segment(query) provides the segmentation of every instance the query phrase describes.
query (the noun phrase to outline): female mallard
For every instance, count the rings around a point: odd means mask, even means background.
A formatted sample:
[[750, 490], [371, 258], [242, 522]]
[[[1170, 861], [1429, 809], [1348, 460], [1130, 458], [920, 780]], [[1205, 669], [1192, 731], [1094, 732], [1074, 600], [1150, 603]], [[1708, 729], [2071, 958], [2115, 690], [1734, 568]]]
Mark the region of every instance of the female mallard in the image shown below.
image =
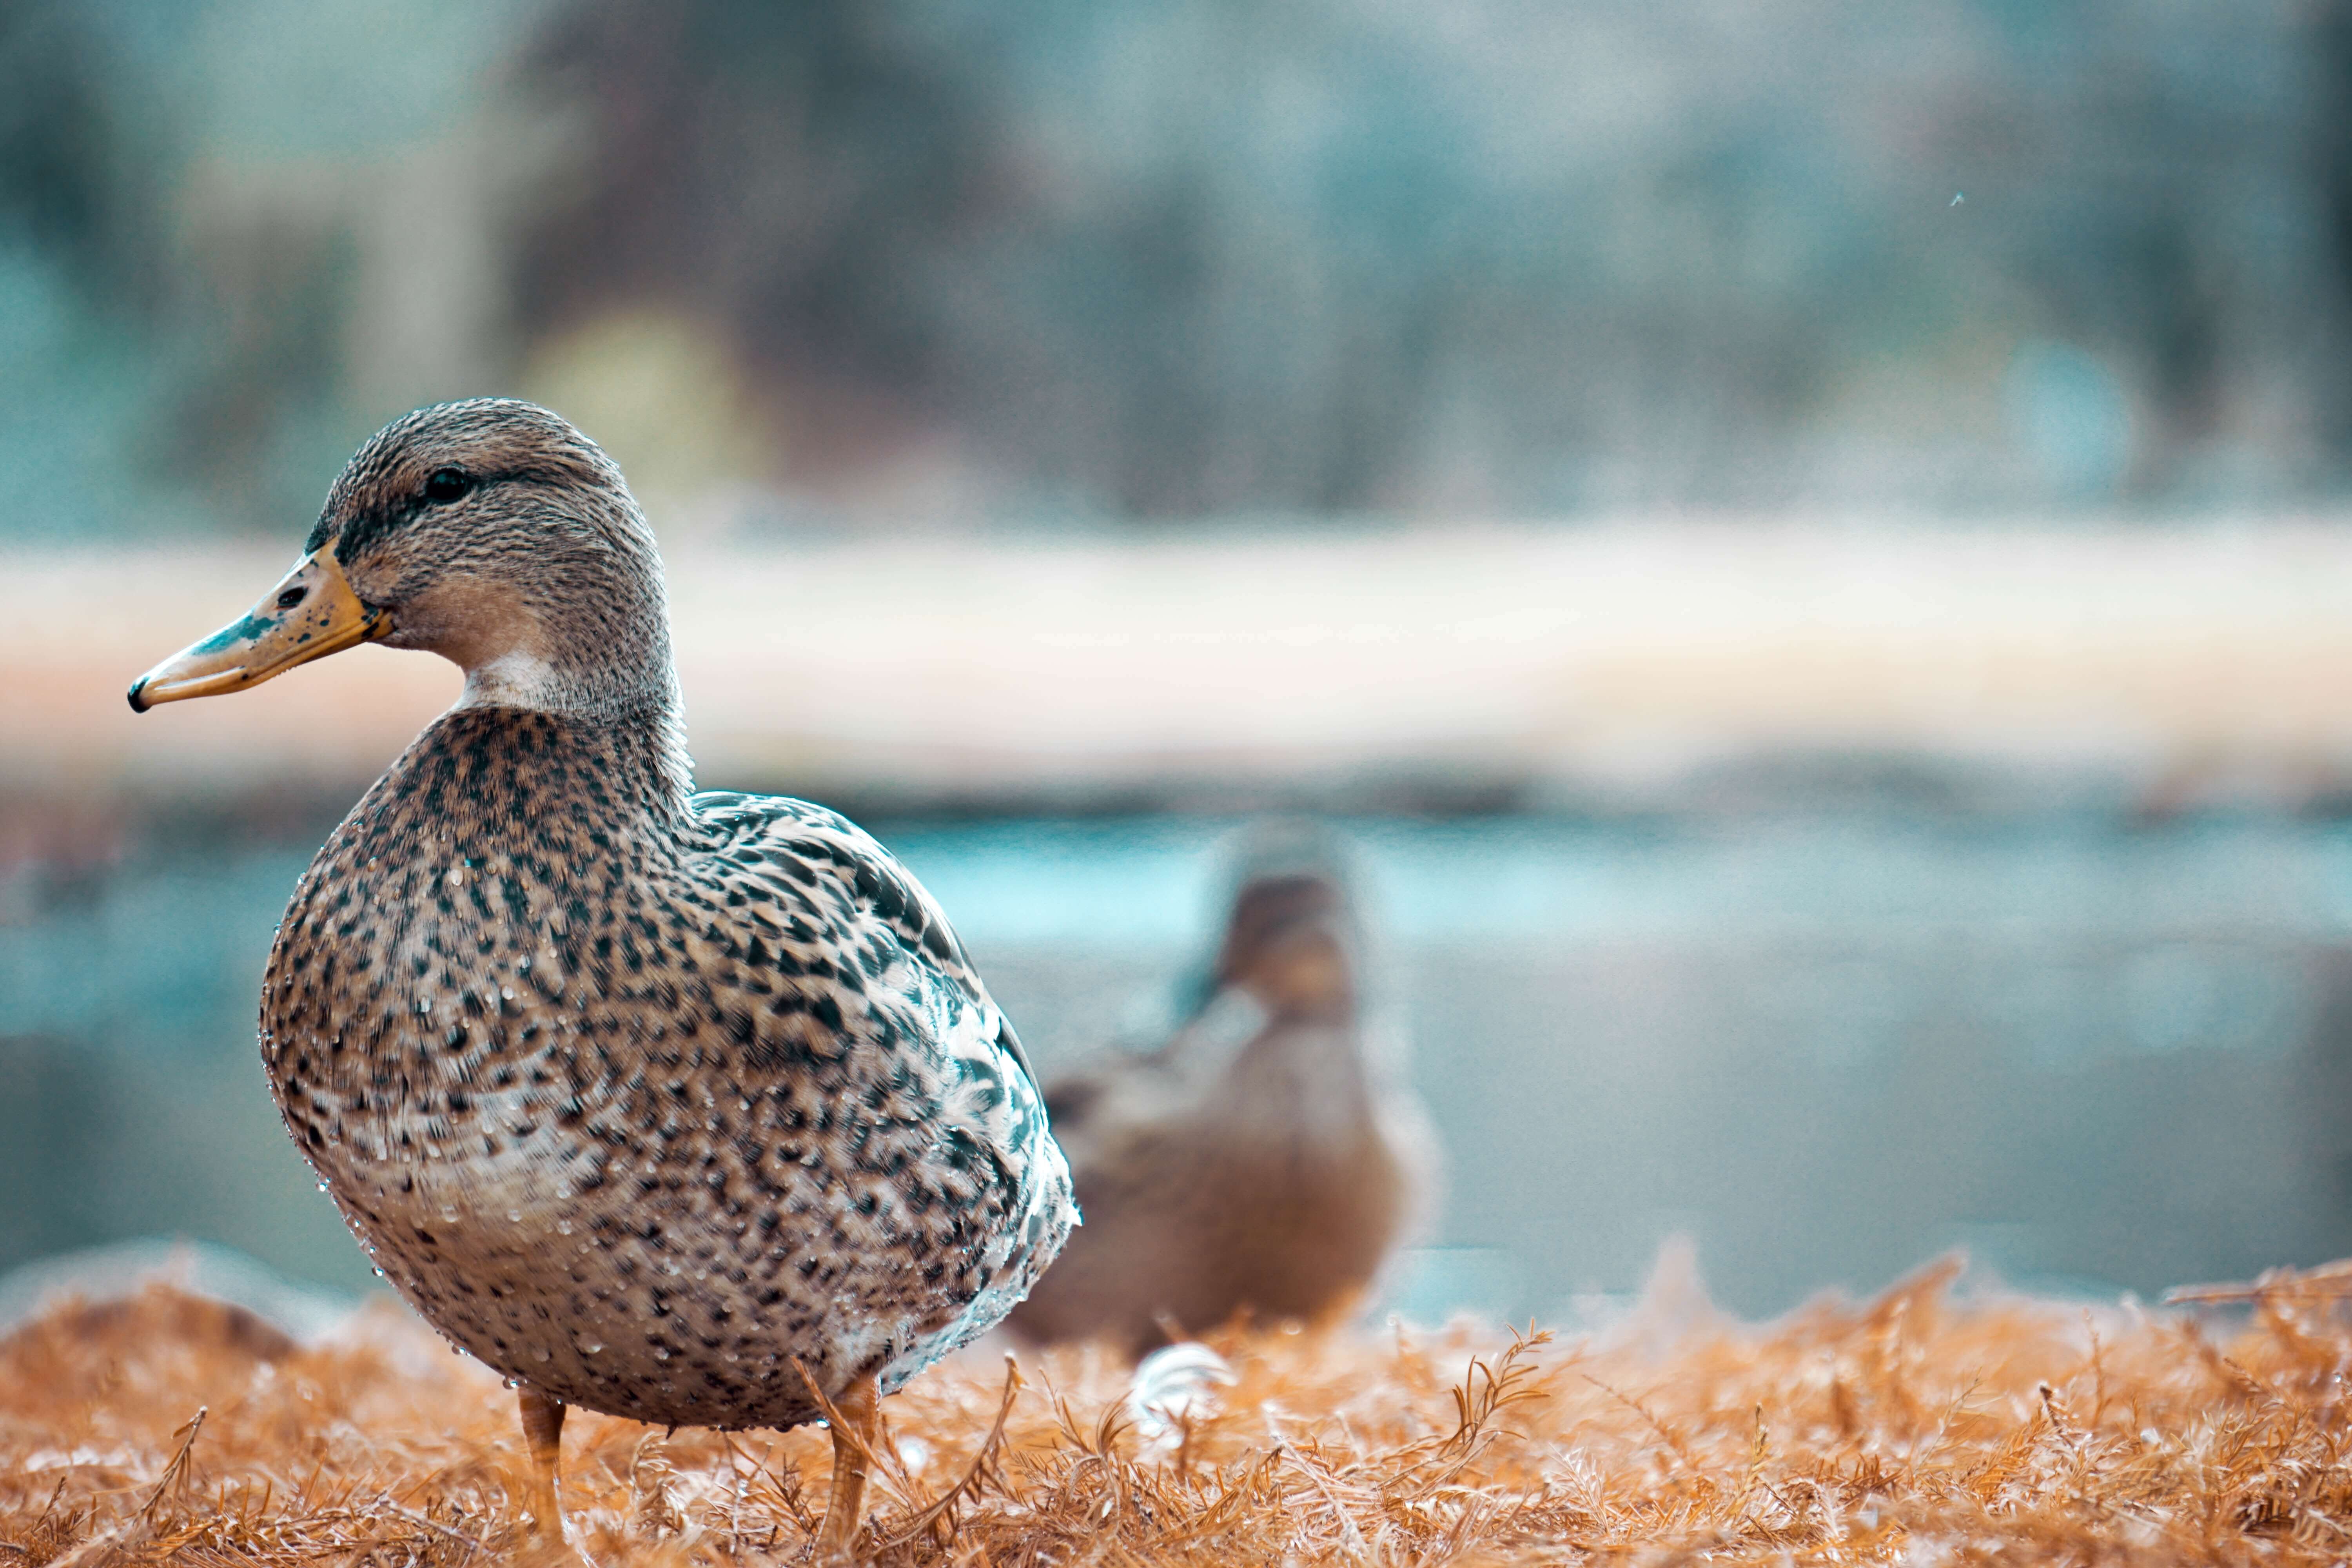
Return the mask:
[[1045, 1092], [1056, 1135], [1067, 1152], [1088, 1223], [1008, 1321], [1012, 1330], [1035, 1342], [1103, 1337], [1137, 1357], [1164, 1341], [1171, 1328], [1207, 1330], [1244, 1310], [1265, 1319], [1324, 1318], [1365, 1289], [1425, 1200], [1435, 1147], [1417, 1100], [1387, 1083], [1368, 1041], [1354, 974], [1360, 949], [1336, 846], [1321, 834], [1270, 826], [1246, 846], [1221, 947], [1190, 1016], [1156, 1051], [1108, 1054], [1057, 1077]]
[[237, 690], [362, 640], [440, 653], [467, 672], [462, 700], [425, 731], [340, 826], [296, 888], [268, 963], [260, 1015], [261, 1048], [286, 1124], [386, 1278], [443, 1333], [516, 1382], [537, 1479], [528, 1503], [534, 1530], [562, 1533], [554, 1487], [561, 1421], [569, 1404], [661, 1425], [787, 1427], [834, 1411], [835, 1477], [819, 1555], [842, 1555], [856, 1533], [876, 1398], [1000, 1321], [1057, 1252], [1076, 1218], [1069, 1177], [1019, 1043], [930, 898], [878, 843], [833, 812], [792, 799], [690, 792], [661, 571], [652, 534], [614, 463], [560, 417], [525, 403], [481, 399], [420, 409], [370, 439], [338, 479], [295, 570], [246, 617], [152, 669], [130, 689], [131, 707]]

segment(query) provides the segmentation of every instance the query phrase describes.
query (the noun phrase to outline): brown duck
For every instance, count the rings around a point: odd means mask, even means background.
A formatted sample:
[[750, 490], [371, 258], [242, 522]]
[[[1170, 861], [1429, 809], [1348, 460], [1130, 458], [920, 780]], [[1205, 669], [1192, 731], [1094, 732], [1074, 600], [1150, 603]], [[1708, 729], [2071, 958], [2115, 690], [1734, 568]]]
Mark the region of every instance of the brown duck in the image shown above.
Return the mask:
[[1247, 848], [1223, 941], [1195, 1008], [1162, 1046], [1144, 1055], [1114, 1051], [1055, 1079], [1045, 1090], [1048, 1112], [1072, 1167], [1087, 1222], [1007, 1322], [1032, 1342], [1102, 1338], [1137, 1357], [1181, 1331], [1207, 1330], [1244, 1312], [1261, 1321], [1326, 1318], [1362, 1292], [1420, 1206], [1433, 1148], [1416, 1102], [1385, 1085], [1370, 1053], [1355, 977], [1360, 945], [1333, 845], [1323, 835], [1265, 829]]
[[784, 1428], [833, 1412], [835, 1468], [818, 1555], [845, 1554], [856, 1533], [877, 1397], [1003, 1319], [1059, 1248], [1076, 1217], [1068, 1175], [1018, 1041], [931, 899], [878, 843], [828, 809], [789, 799], [691, 792], [660, 565], [651, 532], [614, 463], [560, 417], [522, 402], [480, 400], [420, 409], [370, 439], [335, 483], [296, 569], [245, 617], [156, 668], [131, 688], [131, 707], [238, 690], [362, 640], [442, 654], [467, 672], [462, 700], [425, 731], [339, 826], [294, 890], [268, 962], [260, 1010], [261, 1049], [286, 1124], [384, 1276], [443, 1334], [516, 1382], [537, 1479], [526, 1505], [535, 1531], [561, 1539], [555, 1485], [562, 1416], [570, 1405], [659, 1424]]

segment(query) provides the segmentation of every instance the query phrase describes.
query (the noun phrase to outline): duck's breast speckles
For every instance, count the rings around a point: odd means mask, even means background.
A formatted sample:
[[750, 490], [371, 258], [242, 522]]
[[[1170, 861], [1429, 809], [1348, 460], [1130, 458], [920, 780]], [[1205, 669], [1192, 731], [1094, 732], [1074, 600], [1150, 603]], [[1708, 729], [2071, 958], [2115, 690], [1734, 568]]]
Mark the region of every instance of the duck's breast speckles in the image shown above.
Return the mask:
[[1011, 1033], [926, 897], [871, 839], [821, 807], [741, 796], [664, 799], [659, 731], [509, 710], [454, 711], [429, 730], [338, 830], [298, 888], [274, 951], [263, 1004], [264, 1051], [287, 1122], [386, 1274], [436, 1324], [481, 1358], [568, 1401], [644, 1419], [733, 1426], [793, 1424], [814, 1414], [790, 1361], [797, 1356], [831, 1388], [868, 1369], [890, 1385], [995, 1321], [1057, 1248], [1071, 1219], [1068, 1179]]

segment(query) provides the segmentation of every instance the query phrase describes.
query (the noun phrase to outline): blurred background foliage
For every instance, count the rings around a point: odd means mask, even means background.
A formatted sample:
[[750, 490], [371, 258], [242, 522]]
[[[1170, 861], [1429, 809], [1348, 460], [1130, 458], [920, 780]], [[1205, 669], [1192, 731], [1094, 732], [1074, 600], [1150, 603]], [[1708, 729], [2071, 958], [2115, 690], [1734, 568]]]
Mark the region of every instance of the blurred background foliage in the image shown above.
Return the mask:
[[0, 18], [0, 1265], [160, 1230], [232, 1243], [291, 1273], [364, 1288], [365, 1265], [276, 1126], [252, 1050], [253, 997], [273, 918], [313, 847], [453, 685], [425, 662], [368, 649], [228, 703], [131, 720], [123, 683], [265, 587], [357, 441], [417, 403], [494, 392], [550, 403], [620, 458], [669, 548], [688, 709], [709, 783], [809, 792], [865, 816], [939, 894], [1045, 1067], [1126, 1037], [1206, 941], [1216, 843], [1253, 808], [1346, 815], [1385, 942], [1375, 976], [1453, 1158], [1440, 1218], [1391, 1300], [1548, 1317], [1633, 1285], [1662, 1236], [1688, 1232], [1732, 1306], [1769, 1312], [1832, 1283], [1867, 1289], [1952, 1244], [2046, 1288], [2142, 1289], [2352, 1252], [2352, 0], [1917, 0], [1889, 7], [1799, 0], [7, 0]]
[[1128, 0], [998, 7], [968, 0], [491, 0], [488, 3], [20, 0], [0, 17], [0, 363], [16, 407], [0, 447], [12, 536], [285, 525], [384, 410], [460, 392], [523, 386], [574, 410], [657, 492], [756, 481], [766, 498], [733, 521], [826, 525], [1001, 517], [1160, 521], [1217, 513], [1568, 514], [1713, 506], [2198, 508], [2333, 493], [2352, 447], [2352, 9], [2336, 0], [2258, 0], [2242, 6], [1939, 0], [1881, 8], [1805, 4]]

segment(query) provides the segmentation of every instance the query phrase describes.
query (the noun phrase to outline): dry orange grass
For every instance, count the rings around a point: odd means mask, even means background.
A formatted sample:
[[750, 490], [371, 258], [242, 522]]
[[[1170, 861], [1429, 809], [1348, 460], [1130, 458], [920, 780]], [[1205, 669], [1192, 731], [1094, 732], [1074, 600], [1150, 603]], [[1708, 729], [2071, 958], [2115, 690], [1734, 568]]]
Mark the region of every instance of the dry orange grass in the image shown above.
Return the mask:
[[[936, 1370], [887, 1405], [898, 1457], [870, 1510], [866, 1549], [888, 1563], [1576, 1562], [2322, 1563], [2352, 1555], [2352, 1481], [2344, 1384], [2352, 1336], [2326, 1280], [2277, 1284], [2226, 1333], [2184, 1315], [1952, 1296], [1946, 1265], [1861, 1306], [1818, 1304], [1762, 1330], [1713, 1320], [1673, 1336], [1662, 1313], [1597, 1342], [1449, 1333], [1234, 1334], [1219, 1341], [1240, 1380], [1174, 1454], [1146, 1459], [1121, 1412], [1126, 1370], [1083, 1352], [1026, 1362], [1007, 1407], [1001, 1368], [980, 1362]], [[0, 1568], [123, 1563], [462, 1564], [506, 1556], [520, 1455], [511, 1395], [393, 1308], [370, 1308], [328, 1342], [303, 1349], [244, 1314], [156, 1285], [127, 1304], [57, 1308], [0, 1344]], [[829, 1457], [824, 1434], [664, 1433], [620, 1420], [577, 1415], [566, 1434], [566, 1510], [595, 1563], [787, 1563], [804, 1557]]]

